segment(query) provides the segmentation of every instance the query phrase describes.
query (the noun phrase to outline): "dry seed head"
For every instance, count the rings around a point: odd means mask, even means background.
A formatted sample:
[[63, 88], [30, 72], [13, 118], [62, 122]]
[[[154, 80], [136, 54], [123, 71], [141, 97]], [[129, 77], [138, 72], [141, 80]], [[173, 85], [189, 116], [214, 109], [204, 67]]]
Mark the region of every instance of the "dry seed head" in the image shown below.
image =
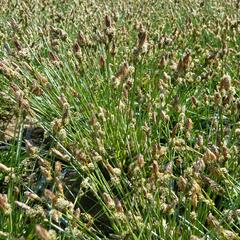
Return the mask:
[[98, 147], [98, 151], [102, 154], [104, 154], [106, 151], [104, 145], [103, 140], [99, 138], [96, 138], [96, 142]]
[[177, 157], [175, 160], [175, 163], [177, 167], [181, 167], [183, 163], [183, 159], [181, 157]]
[[106, 166], [108, 171], [114, 176], [120, 176], [121, 174], [121, 169], [119, 168], [113, 168], [108, 162]]
[[20, 189], [16, 186], [14, 186], [13, 192], [15, 197], [17, 197], [19, 195], [20, 191]]
[[79, 161], [83, 163], [86, 163], [87, 161], [87, 157], [85, 153], [78, 149], [76, 149], [75, 154], [75, 158]]
[[225, 177], [228, 173], [227, 169], [225, 168], [220, 168], [216, 166], [209, 166], [208, 169], [211, 174], [218, 179], [221, 179]]
[[7, 165], [5, 165], [1, 163], [0, 164], [0, 172], [7, 173], [12, 173], [10, 172], [14, 171], [14, 169], [6, 166]]
[[74, 217], [72, 223], [72, 228], [77, 228], [78, 226], [78, 222], [81, 216], [81, 212], [80, 208], [77, 208], [74, 212]]
[[197, 138], [197, 145], [198, 147], [202, 147], [204, 143], [204, 140], [202, 135], [198, 135]]
[[218, 159], [220, 155], [219, 148], [218, 146], [214, 145], [211, 146], [211, 150], [215, 155], [217, 159]]
[[124, 211], [124, 209], [123, 208], [120, 200], [116, 198], [115, 201], [115, 207], [117, 212], [119, 212], [123, 213]]
[[22, 99], [24, 98], [20, 99], [19, 103], [20, 107], [21, 108], [27, 112], [27, 114], [28, 112], [30, 116], [34, 117], [34, 113], [32, 109], [30, 107], [29, 101], [26, 99]]
[[209, 185], [211, 190], [214, 192], [219, 194], [220, 192], [221, 194], [225, 192], [224, 190], [219, 184], [208, 177], [207, 176], [203, 176], [203, 180]]
[[30, 155], [35, 155], [37, 152], [37, 148], [33, 146], [31, 142], [27, 140], [25, 140], [25, 144], [27, 153]]
[[129, 75], [130, 71], [129, 66], [127, 62], [124, 62], [117, 73], [116, 72], [115, 78], [119, 79], [121, 83], [122, 79], [123, 80]]
[[62, 121], [63, 125], [66, 123], [69, 117], [70, 113], [70, 105], [68, 103], [64, 103], [63, 105], [62, 112]]
[[220, 227], [220, 223], [219, 222], [212, 214], [211, 212], [207, 217], [207, 222], [211, 227], [215, 227], [216, 228]]
[[62, 160], [66, 162], [69, 162], [70, 158], [67, 154], [64, 154], [60, 152], [60, 151], [55, 148], [51, 148], [51, 152], [55, 155]]
[[167, 82], [171, 80], [171, 76], [169, 75], [165, 72], [163, 72], [163, 78], [164, 82]]
[[204, 154], [203, 157], [203, 159], [204, 163], [208, 164], [212, 164], [212, 163], [216, 162], [217, 158], [215, 154], [211, 151], [208, 149], [207, 149]]
[[35, 72], [34, 74], [36, 79], [38, 80], [41, 85], [46, 85], [48, 83], [48, 79], [38, 72]]
[[22, 47], [20, 42], [18, 38], [17, 39], [16, 34], [12, 39], [14, 45], [18, 51], [21, 51]]
[[204, 170], [205, 168], [205, 164], [203, 160], [204, 159], [199, 158], [201, 159], [198, 159], [195, 163], [194, 161], [193, 167], [194, 173], [198, 173]]
[[112, 40], [114, 36], [115, 30], [112, 24], [110, 16], [106, 15], [105, 18], [105, 34], [106, 34], [108, 38], [108, 42], [109, 44]]
[[52, 231], [49, 231], [42, 227], [41, 225], [37, 224], [35, 228], [36, 233], [37, 237], [41, 240], [54, 240], [56, 239], [56, 235], [55, 231], [51, 230]]
[[142, 49], [143, 47], [147, 42], [147, 33], [145, 29], [144, 29], [142, 25], [141, 24], [140, 29], [138, 35], [138, 43], [137, 47], [138, 49]]
[[12, 83], [11, 86], [12, 89], [15, 95], [16, 100], [17, 100], [19, 103], [21, 99], [22, 99], [24, 95], [24, 93], [16, 84]]
[[80, 187], [83, 189], [88, 189], [90, 186], [90, 179], [91, 178], [87, 177], [81, 182]]
[[35, 205], [34, 207], [27, 210], [26, 209], [26, 214], [29, 218], [34, 219], [40, 219], [38, 218], [45, 220], [46, 220], [46, 214], [42, 206], [38, 205]]
[[152, 111], [151, 114], [151, 116], [150, 116], [152, 120], [155, 124], [157, 123], [157, 119], [158, 113], [154, 111]]
[[196, 209], [198, 204], [198, 195], [195, 193], [193, 193], [191, 197], [193, 209]]
[[186, 70], [187, 66], [188, 68], [192, 60], [191, 52], [189, 50], [184, 57], [182, 63], [183, 61], [183, 66]]
[[30, 210], [31, 208], [31, 207], [24, 203], [17, 201], [15, 201], [15, 204], [19, 207], [26, 211]]
[[60, 223], [60, 219], [62, 218], [62, 213], [59, 211], [55, 209], [51, 209], [49, 213], [50, 216], [55, 222]]
[[116, 45], [114, 41], [113, 41], [111, 50], [110, 51], [111, 55], [114, 56], [116, 55], [117, 51]]
[[121, 169], [119, 168], [114, 168], [113, 171], [114, 171], [114, 175], [118, 177], [120, 177], [121, 173]]
[[43, 91], [40, 86], [39, 86], [35, 80], [33, 80], [32, 85], [30, 89], [31, 93], [32, 93], [37, 96], [42, 96], [43, 95]]
[[111, 22], [110, 16], [106, 15], [105, 18], [105, 25], [107, 28], [111, 28], [112, 25]]
[[53, 53], [54, 52], [49, 51], [48, 55], [50, 60], [55, 63], [58, 62], [60, 62], [60, 60], [58, 56]]
[[175, 138], [177, 134], [177, 132], [180, 127], [180, 123], [176, 123], [172, 130], [171, 135], [172, 138]]
[[214, 102], [216, 106], [220, 106], [222, 102], [222, 96], [221, 95], [218, 91], [214, 93]]
[[63, 93], [62, 93], [59, 99], [60, 102], [63, 107], [64, 105], [64, 104], [68, 103], [67, 99]]
[[144, 166], [144, 158], [142, 154], [138, 154], [136, 158], [138, 166], [140, 167], [138, 168], [143, 168]]
[[62, 163], [59, 161], [58, 160], [55, 164], [55, 172], [56, 176], [59, 176], [57, 177], [61, 176], [62, 168]]
[[193, 122], [192, 122], [191, 118], [188, 118], [186, 121], [186, 129], [187, 131], [192, 130], [193, 126]]
[[76, 44], [73, 44], [72, 48], [74, 53], [77, 54], [75, 53], [80, 53], [81, 51], [80, 47], [78, 43], [74, 43]]
[[177, 183], [178, 187], [180, 191], [185, 191], [187, 185], [187, 181], [184, 177], [180, 176]]
[[28, 191], [25, 191], [24, 194], [28, 199], [35, 200], [39, 201], [40, 199], [40, 197], [36, 194], [32, 192]]
[[201, 187], [197, 182], [197, 181], [193, 179], [192, 181], [192, 185], [191, 190], [192, 194], [200, 194], [201, 192]]
[[104, 56], [100, 56], [99, 61], [99, 65], [100, 69], [104, 69], [105, 67], [105, 61], [103, 57]]
[[60, 177], [55, 177], [54, 181], [55, 179], [56, 188], [58, 192], [61, 196], [64, 196], [64, 190], [63, 185], [60, 179], [58, 178]]
[[74, 204], [71, 202], [61, 197], [57, 198], [57, 199], [54, 205], [56, 208], [60, 210], [60, 211], [73, 213], [74, 208]]
[[15, 32], [19, 32], [20, 30], [20, 26], [19, 25], [13, 17], [10, 22], [11, 26], [14, 31]]
[[94, 113], [89, 121], [89, 125], [93, 127], [97, 127], [99, 123], [95, 114]]
[[169, 122], [170, 121], [170, 117], [169, 116], [165, 111], [161, 110], [160, 114], [162, 118], [165, 122]]
[[193, 210], [190, 214], [190, 219], [193, 221], [197, 220], [197, 213], [194, 211]]
[[204, 101], [206, 105], [209, 105], [209, 97], [206, 93], [204, 96]]
[[95, 162], [102, 161], [103, 159], [103, 158], [97, 151], [93, 150], [92, 153], [92, 157]]
[[0, 192], [0, 208], [3, 212], [5, 215], [10, 215], [12, 211], [11, 205], [8, 203], [8, 198], [6, 194], [1, 194]]
[[103, 193], [103, 199], [105, 203], [107, 206], [108, 207], [111, 209], [114, 209], [115, 208], [115, 204], [113, 200], [109, 194], [107, 193]]
[[163, 56], [162, 56], [159, 62], [159, 67], [160, 69], [164, 68], [167, 64], [168, 63], [168, 59], [165, 55]]
[[39, 156], [37, 156], [38, 161], [39, 165], [43, 167], [49, 169], [47, 170], [51, 170], [51, 165], [49, 161], [48, 163], [48, 161], [44, 159]]
[[155, 160], [154, 159], [152, 166], [152, 172], [155, 178], [156, 177], [159, 175], [159, 166], [157, 161]]
[[221, 80], [220, 83], [220, 90], [226, 90], [226, 91], [230, 90], [231, 86], [231, 77], [228, 75], [224, 75]]
[[225, 229], [221, 227], [218, 231], [219, 231], [219, 232], [223, 238], [224, 239], [235, 240], [239, 240], [239, 235], [236, 233], [232, 231]]
[[40, 166], [40, 169], [42, 174], [46, 179], [48, 182], [52, 181], [53, 177], [52, 178], [51, 170], [47, 169], [47, 168]]
[[55, 204], [57, 200], [57, 196], [50, 190], [48, 189], [44, 189], [44, 197], [48, 200], [49, 200], [54, 204]]
[[104, 122], [106, 122], [106, 119], [107, 113], [106, 109], [102, 108], [104, 107], [99, 107], [98, 117]]
[[191, 100], [193, 107], [197, 107], [198, 105], [198, 101], [194, 95], [193, 97], [192, 95]]
[[63, 119], [54, 119], [51, 123], [52, 129], [54, 133], [55, 133], [59, 132], [62, 127], [63, 127], [62, 120]]
[[88, 41], [87, 38], [83, 33], [79, 32], [77, 36], [77, 42], [79, 45], [80, 46], [88, 45]]

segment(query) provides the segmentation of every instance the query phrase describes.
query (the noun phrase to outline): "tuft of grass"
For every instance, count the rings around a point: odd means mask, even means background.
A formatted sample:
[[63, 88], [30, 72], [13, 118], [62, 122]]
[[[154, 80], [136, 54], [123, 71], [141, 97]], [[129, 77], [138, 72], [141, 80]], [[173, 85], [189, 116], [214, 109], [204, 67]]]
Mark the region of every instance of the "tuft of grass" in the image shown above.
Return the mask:
[[240, 239], [240, 184], [239, 146], [240, 128], [239, 54], [240, 48], [239, 1], [156, 1], [152, 0], [108, 1], [97, 0], [81, 1], [7, 1], [3, 0], [0, 12], [0, 102], [0, 239], [134, 239], [196, 240], [201, 239]]

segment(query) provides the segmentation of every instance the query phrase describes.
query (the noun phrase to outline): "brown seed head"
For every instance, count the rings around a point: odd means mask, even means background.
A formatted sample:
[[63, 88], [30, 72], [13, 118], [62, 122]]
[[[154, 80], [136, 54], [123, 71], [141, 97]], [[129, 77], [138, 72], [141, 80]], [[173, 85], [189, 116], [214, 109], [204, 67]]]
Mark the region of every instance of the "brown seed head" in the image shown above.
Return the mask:
[[0, 194], [0, 209], [5, 213], [3, 214], [10, 215], [12, 211], [11, 205], [8, 203], [8, 198], [6, 194]]
[[138, 166], [140, 167], [138, 168], [143, 168], [144, 164], [144, 158], [142, 154], [138, 154], [136, 158]]
[[228, 75], [224, 75], [221, 80], [220, 83], [220, 90], [224, 90], [228, 91], [231, 87], [231, 77]]
[[216, 162], [217, 158], [215, 154], [211, 151], [208, 149], [207, 149], [204, 154], [203, 159], [204, 163], [209, 164]]
[[50, 232], [41, 226], [42, 225], [37, 224], [35, 228], [36, 233], [37, 237], [41, 240], [53, 240], [56, 238], [52, 238], [54, 237], [49, 233]]

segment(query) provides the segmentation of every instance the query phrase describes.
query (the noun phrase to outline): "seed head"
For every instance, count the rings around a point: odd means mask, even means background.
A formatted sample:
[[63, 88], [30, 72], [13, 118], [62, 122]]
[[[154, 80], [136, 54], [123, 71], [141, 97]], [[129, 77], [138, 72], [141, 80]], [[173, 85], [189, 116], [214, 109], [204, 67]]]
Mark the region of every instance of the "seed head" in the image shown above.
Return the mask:
[[62, 212], [68, 212], [73, 213], [74, 208], [74, 204], [71, 202], [61, 197], [57, 198], [57, 199], [54, 205], [56, 208]]
[[8, 203], [8, 199], [6, 194], [0, 194], [0, 208], [3, 212], [5, 215], [10, 215], [12, 211], [11, 205]]
[[142, 154], [138, 154], [137, 157], [137, 163], [139, 167], [139, 168], [143, 168], [144, 164], [144, 158]]
[[211, 151], [208, 149], [207, 149], [204, 154], [203, 159], [204, 163], [209, 164], [216, 162], [217, 158], [215, 154]]
[[107, 206], [108, 207], [111, 209], [114, 209], [115, 207], [115, 203], [111, 197], [108, 193], [103, 193], [103, 199], [105, 203]]
[[42, 227], [41, 225], [37, 224], [35, 228], [36, 233], [37, 237], [41, 240], [55, 240], [56, 238], [56, 234], [53, 230], [49, 231]]
[[40, 199], [40, 197], [36, 194], [32, 192], [28, 191], [25, 191], [24, 194], [28, 199], [35, 200], [39, 201]]
[[220, 223], [219, 222], [216, 218], [216, 217], [213, 216], [212, 213], [210, 213], [207, 218], [207, 222], [211, 227], [215, 227], [216, 228], [220, 227]]
[[216, 106], [220, 106], [222, 102], [222, 98], [221, 94], [217, 91], [216, 93], [215, 91], [214, 98], [214, 102]]
[[180, 191], [185, 191], [187, 185], [187, 181], [184, 177], [180, 176], [177, 183], [178, 187]]
[[1, 163], [0, 164], [0, 172], [6, 173], [10, 173], [15, 169], [11, 168], [10, 168], [5, 165]]
[[231, 86], [231, 77], [228, 75], [224, 75], [221, 80], [220, 83], [220, 91], [222, 90], [226, 90], [226, 91], [230, 90]]
[[116, 198], [115, 201], [115, 207], [117, 212], [119, 212], [123, 213], [124, 211], [124, 209], [123, 208], [120, 200]]

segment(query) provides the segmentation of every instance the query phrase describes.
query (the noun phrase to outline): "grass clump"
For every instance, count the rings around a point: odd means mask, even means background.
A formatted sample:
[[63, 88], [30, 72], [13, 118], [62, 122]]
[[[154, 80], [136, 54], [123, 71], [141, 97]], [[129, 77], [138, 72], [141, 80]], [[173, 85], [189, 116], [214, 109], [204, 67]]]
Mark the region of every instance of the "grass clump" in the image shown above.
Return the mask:
[[0, 38], [1, 42], [0, 59], [0, 224], [0, 239], [159, 239], [240, 239], [240, 184], [239, 145], [240, 127], [239, 68], [240, 32], [239, 1], [155, 1], [151, 0], [109, 1], [51, 1], [2, 1]]

